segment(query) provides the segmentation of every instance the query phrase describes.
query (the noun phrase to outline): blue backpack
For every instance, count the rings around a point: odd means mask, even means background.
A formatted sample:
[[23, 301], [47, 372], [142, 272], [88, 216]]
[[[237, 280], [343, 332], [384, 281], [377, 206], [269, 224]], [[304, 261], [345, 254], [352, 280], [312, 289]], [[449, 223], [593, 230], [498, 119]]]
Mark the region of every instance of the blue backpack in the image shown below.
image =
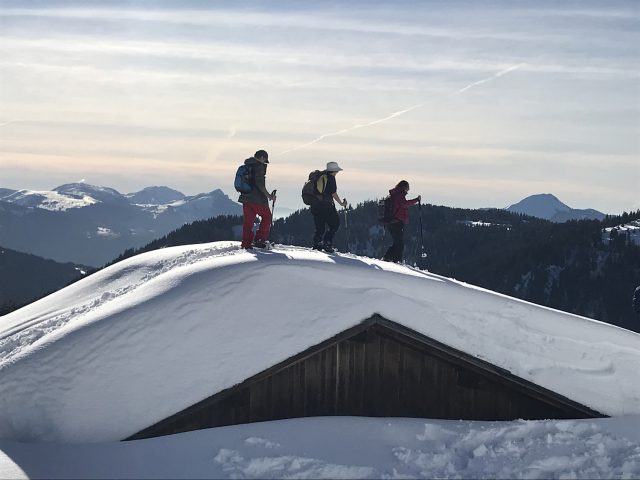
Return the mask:
[[253, 190], [254, 182], [253, 167], [250, 165], [243, 164], [237, 169], [235, 177], [234, 186], [236, 190], [240, 193], [249, 193]]

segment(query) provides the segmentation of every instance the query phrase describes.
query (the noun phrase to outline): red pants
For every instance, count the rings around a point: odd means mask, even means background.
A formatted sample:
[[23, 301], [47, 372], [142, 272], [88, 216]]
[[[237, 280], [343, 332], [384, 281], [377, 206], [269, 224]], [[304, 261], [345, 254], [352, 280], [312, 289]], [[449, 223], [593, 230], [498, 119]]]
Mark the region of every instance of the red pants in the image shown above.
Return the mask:
[[266, 241], [268, 238], [272, 220], [272, 214], [268, 206], [252, 203], [243, 203], [243, 216], [244, 214], [242, 241], [242, 247], [245, 248], [251, 247], [253, 239], [253, 234], [252, 230], [256, 215], [260, 216], [261, 220], [259, 228], [256, 234], [256, 240]]

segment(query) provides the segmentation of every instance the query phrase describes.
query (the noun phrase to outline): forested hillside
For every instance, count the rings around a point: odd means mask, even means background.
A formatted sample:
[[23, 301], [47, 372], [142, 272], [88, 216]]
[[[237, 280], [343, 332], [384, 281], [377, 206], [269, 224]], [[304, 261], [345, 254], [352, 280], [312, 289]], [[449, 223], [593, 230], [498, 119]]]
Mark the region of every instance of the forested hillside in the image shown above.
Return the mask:
[[85, 276], [90, 271], [90, 267], [68, 263], [62, 263], [2, 247], [0, 247], [0, 315], [8, 313], [25, 304], [59, 289]]

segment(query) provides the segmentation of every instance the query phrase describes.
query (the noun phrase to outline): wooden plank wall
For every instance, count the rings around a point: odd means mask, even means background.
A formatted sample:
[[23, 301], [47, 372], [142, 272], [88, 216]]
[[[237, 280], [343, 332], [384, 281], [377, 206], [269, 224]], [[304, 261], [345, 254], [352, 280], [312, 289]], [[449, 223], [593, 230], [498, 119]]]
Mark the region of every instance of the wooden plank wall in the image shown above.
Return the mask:
[[308, 416], [343, 415], [382, 417], [416, 417], [442, 419], [494, 420], [564, 418], [582, 418], [589, 416], [565, 406], [553, 405], [509, 384], [499, 375], [482, 371], [385, 328], [374, 324], [356, 335], [333, 344], [274, 373], [218, 398], [216, 396], [139, 433], [131, 438], [144, 438], [218, 426]]

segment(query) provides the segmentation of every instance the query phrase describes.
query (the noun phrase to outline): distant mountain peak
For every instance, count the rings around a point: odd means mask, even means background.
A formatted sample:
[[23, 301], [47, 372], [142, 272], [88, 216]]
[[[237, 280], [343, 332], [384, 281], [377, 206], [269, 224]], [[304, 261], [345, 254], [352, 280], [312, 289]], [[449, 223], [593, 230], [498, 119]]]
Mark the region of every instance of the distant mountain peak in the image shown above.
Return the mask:
[[556, 196], [550, 193], [544, 193], [542, 194], [535, 194], [525, 198], [523, 201], [529, 199], [541, 199], [546, 200], [553, 201], [563, 204], [561, 205], [565, 205], [564, 203], [559, 200]]
[[125, 195], [132, 203], [144, 205], [162, 205], [169, 204], [176, 201], [184, 199], [185, 195], [181, 192], [166, 186], [150, 186], [152, 187], [147, 187], [137, 192], [129, 193]]
[[592, 209], [575, 209], [565, 204], [554, 195], [547, 193], [530, 195], [519, 202], [506, 208], [509, 212], [523, 214], [556, 222], [564, 222], [569, 220], [596, 219], [600, 220], [604, 218], [604, 214]]
[[72, 182], [70, 183], [66, 183], [52, 189], [52, 191], [63, 192], [75, 190], [84, 191], [100, 191], [103, 187], [96, 186], [88, 183], [82, 182]]
[[93, 185], [82, 182], [65, 184], [55, 188], [53, 191], [65, 196], [77, 199], [84, 200], [92, 199], [99, 203], [108, 204], [118, 204], [120, 205], [128, 203], [127, 199], [119, 192], [113, 188]]

